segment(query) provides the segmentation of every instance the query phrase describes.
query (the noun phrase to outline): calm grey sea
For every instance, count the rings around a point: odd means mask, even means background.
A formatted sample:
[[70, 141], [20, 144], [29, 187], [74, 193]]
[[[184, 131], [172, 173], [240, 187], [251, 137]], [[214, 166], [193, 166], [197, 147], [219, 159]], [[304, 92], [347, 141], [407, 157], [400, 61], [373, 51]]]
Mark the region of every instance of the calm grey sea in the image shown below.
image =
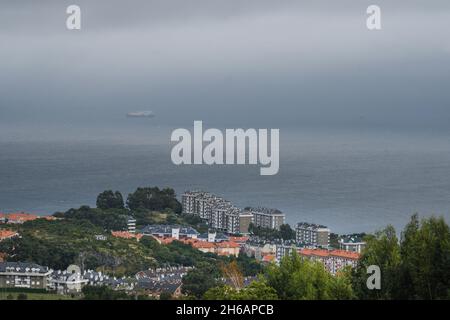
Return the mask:
[[94, 132], [70, 127], [57, 130], [41, 131], [34, 136], [29, 134], [22, 136], [19, 130], [5, 130], [0, 139], [0, 211], [27, 211], [42, 214], [48, 214], [85, 204], [94, 206], [97, 193], [107, 189], [121, 190], [125, 195], [139, 186], [171, 186], [179, 194], [188, 189], [204, 189], [226, 197], [238, 206], [266, 206], [278, 208], [285, 212], [289, 223], [308, 221], [328, 225], [334, 232], [343, 233], [375, 230], [392, 223], [397, 228], [403, 227], [412, 213], [418, 212], [422, 215], [440, 214], [450, 221], [450, 140], [448, 135], [355, 130], [281, 130], [280, 173], [275, 176], [259, 176], [259, 166], [174, 166], [170, 160], [170, 129], [165, 127], [150, 127], [141, 125], [127, 130], [112, 128]]

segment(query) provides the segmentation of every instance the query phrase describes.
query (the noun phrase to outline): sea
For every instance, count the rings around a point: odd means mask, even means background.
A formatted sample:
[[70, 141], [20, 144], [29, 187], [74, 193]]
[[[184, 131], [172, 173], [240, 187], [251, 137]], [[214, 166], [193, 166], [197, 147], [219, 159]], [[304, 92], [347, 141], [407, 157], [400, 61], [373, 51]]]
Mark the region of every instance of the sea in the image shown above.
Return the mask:
[[260, 176], [259, 165], [173, 165], [170, 156], [171, 147], [170, 136], [173, 127], [150, 125], [144, 122], [125, 127], [93, 128], [67, 125], [62, 127], [28, 127], [24, 130], [14, 127], [3, 126], [0, 130], [0, 212], [22, 211], [46, 215], [84, 205], [95, 206], [96, 195], [106, 189], [120, 190], [125, 196], [139, 187], [154, 186], [174, 188], [179, 197], [185, 190], [199, 189], [212, 192], [229, 200], [239, 207], [262, 206], [279, 209], [285, 213], [287, 222], [292, 225], [303, 221], [326, 225], [335, 233], [373, 232], [390, 224], [400, 231], [415, 212], [424, 217], [442, 214], [448, 223], [450, 219], [450, 135], [443, 133], [356, 129], [294, 128], [280, 129], [280, 171], [275, 176]]

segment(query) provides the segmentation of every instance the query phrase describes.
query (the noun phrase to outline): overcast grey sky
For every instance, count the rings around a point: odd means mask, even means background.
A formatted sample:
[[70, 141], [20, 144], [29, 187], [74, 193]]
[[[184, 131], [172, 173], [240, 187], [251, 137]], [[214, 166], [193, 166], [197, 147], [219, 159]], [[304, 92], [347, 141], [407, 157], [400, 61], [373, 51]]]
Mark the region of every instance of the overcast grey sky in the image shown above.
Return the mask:
[[[307, 125], [446, 128], [450, 122], [450, 0], [418, 1], [345, 0], [341, 1], [241, 0], [164, 0], [120, 1], [116, 0], [26, 1], [0, 1], [0, 125], [11, 126], [27, 123], [42, 127], [51, 122], [87, 123], [94, 125], [123, 119], [125, 113], [138, 110], [154, 110], [157, 123], [173, 125], [192, 125], [192, 120], [203, 120], [212, 125], [234, 125], [279, 127]], [[82, 8], [82, 31], [65, 30], [66, 6], [76, 4]], [[382, 9], [382, 31], [366, 30], [366, 7], [377, 3]]]

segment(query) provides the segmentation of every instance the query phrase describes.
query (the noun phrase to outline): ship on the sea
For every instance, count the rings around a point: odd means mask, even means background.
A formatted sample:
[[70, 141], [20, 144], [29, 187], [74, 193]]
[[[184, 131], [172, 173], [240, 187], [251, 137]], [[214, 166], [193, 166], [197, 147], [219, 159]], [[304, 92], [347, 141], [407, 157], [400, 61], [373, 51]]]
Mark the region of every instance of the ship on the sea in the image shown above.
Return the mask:
[[151, 111], [138, 111], [136, 112], [131, 112], [126, 114], [127, 117], [134, 118], [153, 118], [155, 116], [153, 112]]

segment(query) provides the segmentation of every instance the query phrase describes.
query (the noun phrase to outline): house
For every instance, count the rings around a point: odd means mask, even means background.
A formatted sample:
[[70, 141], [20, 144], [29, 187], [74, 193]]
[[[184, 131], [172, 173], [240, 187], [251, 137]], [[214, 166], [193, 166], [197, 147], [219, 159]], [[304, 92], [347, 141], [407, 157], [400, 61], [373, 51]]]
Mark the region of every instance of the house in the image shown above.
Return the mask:
[[63, 271], [59, 270], [52, 273], [49, 281], [49, 289], [56, 290], [58, 294], [74, 294], [81, 293], [82, 287], [86, 285], [89, 281], [82, 276], [79, 266], [72, 265], [67, 268], [68, 269]]
[[32, 263], [12, 262], [0, 262], [0, 288], [15, 288], [38, 289], [47, 289], [49, 276], [53, 272], [47, 267], [41, 266], [37, 264]]
[[115, 237], [125, 239], [136, 239], [138, 242], [143, 236], [143, 235], [138, 233], [138, 234], [131, 233], [127, 231], [112, 231], [111, 233], [113, 237]]
[[140, 232], [144, 235], [149, 236], [155, 236], [161, 238], [171, 238], [169, 237], [178, 238], [185, 238], [185, 239], [189, 238], [196, 239], [199, 235], [198, 231], [193, 228], [189, 226], [169, 225], [148, 225], [142, 228]]
[[0, 229], [0, 242], [4, 240], [16, 237], [20, 236], [19, 235], [16, 231], [8, 230], [4, 230]]
[[19, 213], [15, 213], [3, 214], [3, 217], [6, 218], [7, 223], [12, 224], [23, 224], [24, 222], [31, 221], [35, 220], [39, 218], [39, 216], [22, 212], [17, 212]]
[[345, 236], [338, 241], [339, 243], [339, 248], [342, 250], [360, 253], [362, 252], [366, 245], [366, 242], [362, 240], [363, 239], [359, 236]]

